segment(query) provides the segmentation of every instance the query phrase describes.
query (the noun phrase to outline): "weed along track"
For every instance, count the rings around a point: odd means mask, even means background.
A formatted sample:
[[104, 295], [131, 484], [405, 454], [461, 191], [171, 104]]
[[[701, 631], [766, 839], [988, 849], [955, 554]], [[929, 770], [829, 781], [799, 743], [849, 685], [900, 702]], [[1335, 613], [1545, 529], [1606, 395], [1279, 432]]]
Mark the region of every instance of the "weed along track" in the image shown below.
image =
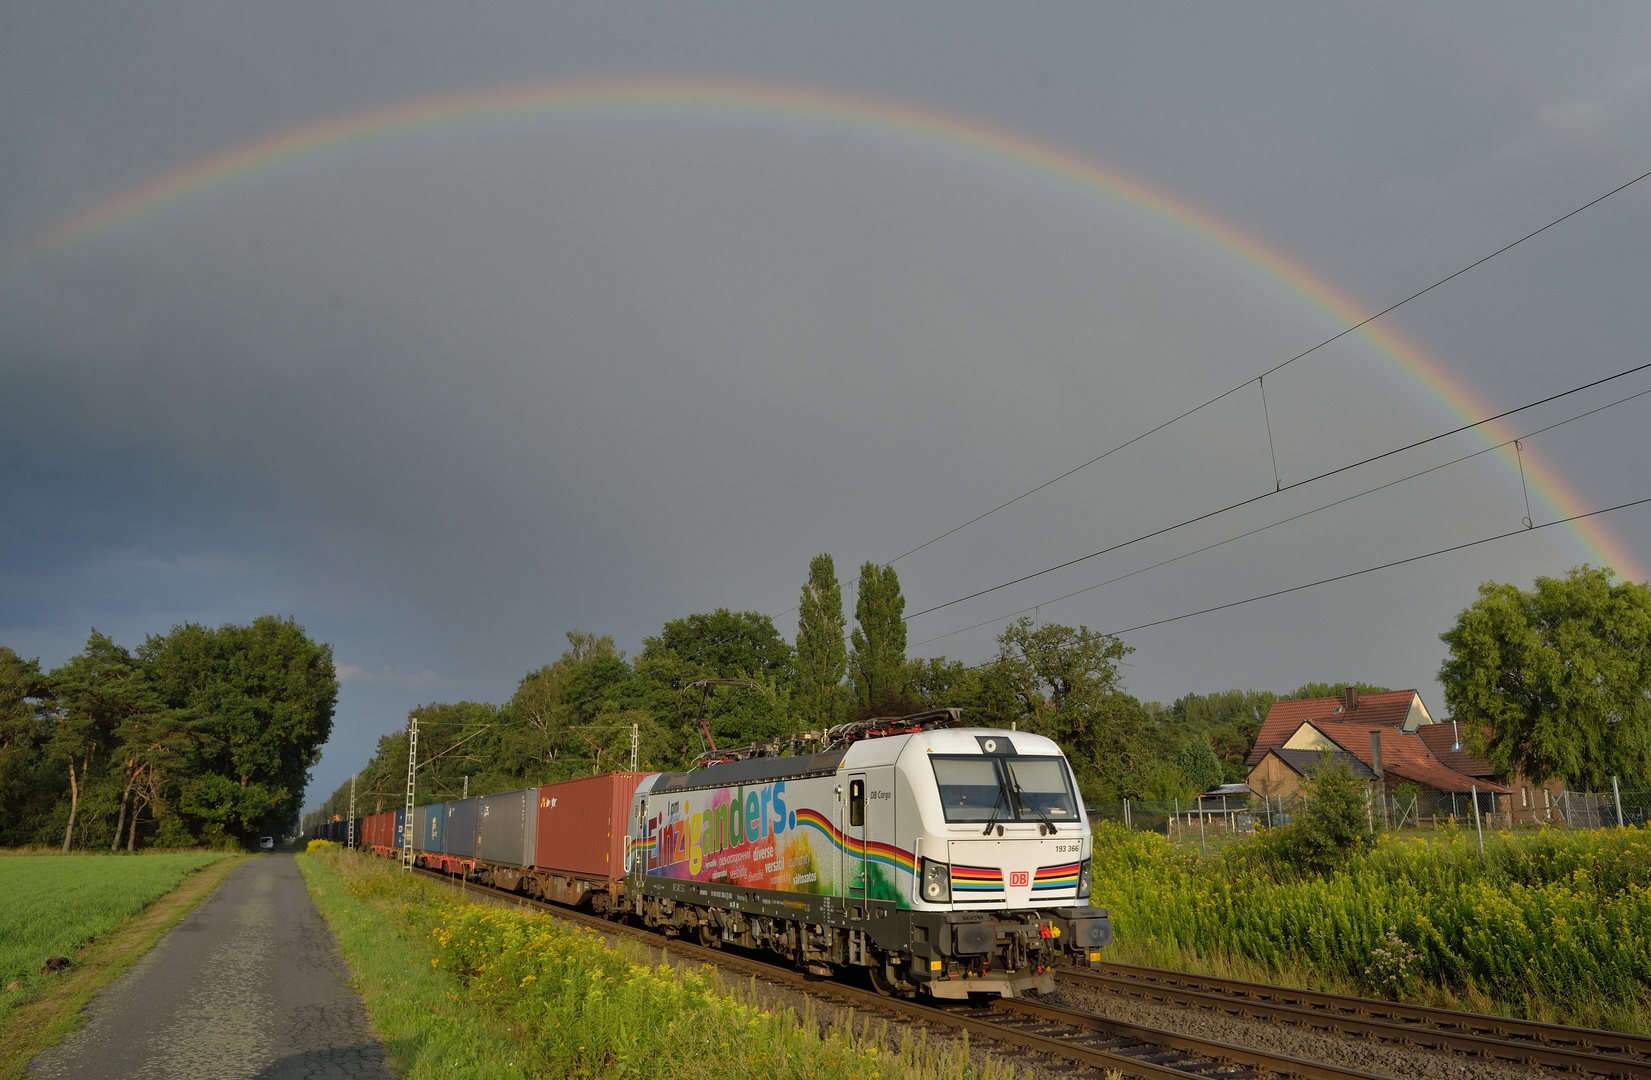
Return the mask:
[[1254, 1019], [1316, 1028], [1340, 1035], [1377, 1039], [1489, 1059], [1569, 1070], [1576, 1075], [1651, 1080], [1651, 1038], [1609, 1031], [1595, 1030], [1197, 975], [1168, 970], [1108, 963], [1097, 969], [1059, 972], [1058, 980], [1064, 984], [1162, 1003], [1205, 1009]]
[[[598, 917], [503, 890], [468, 883], [464, 890], [516, 906], [543, 910], [560, 919], [609, 933], [626, 935], [674, 953], [818, 997], [888, 1014], [896, 1018], [962, 1032], [1047, 1059], [1043, 1068], [1073, 1075], [1104, 1075], [1109, 1071], [1149, 1080], [1184, 1080], [1188, 1076], [1244, 1080], [1270, 1075], [1315, 1080], [1383, 1080], [1375, 1074], [1108, 1019], [1093, 1014], [1022, 1000], [998, 999], [988, 1006], [936, 1007], [839, 982], [808, 977], [796, 970], [721, 950], [707, 948], [623, 922]], [[417, 868], [415, 872], [459, 889], [453, 877]]]

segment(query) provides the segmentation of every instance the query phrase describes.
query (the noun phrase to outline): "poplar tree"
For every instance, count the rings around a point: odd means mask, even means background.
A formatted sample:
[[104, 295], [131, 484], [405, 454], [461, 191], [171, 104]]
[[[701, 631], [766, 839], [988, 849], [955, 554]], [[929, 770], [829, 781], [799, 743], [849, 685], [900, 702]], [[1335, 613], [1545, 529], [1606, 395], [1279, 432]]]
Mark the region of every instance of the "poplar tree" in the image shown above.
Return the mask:
[[861, 706], [873, 706], [881, 699], [900, 695], [905, 686], [905, 653], [907, 633], [903, 613], [905, 601], [894, 569], [868, 561], [861, 568], [856, 608], [857, 627], [852, 634], [851, 678], [857, 700]]
[[796, 673], [799, 709], [806, 725], [816, 728], [826, 728], [844, 721], [846, 714], [846, 703], [841, 683], [847, 670], [846, 625], [840, 585], [835, 574], [833, 558], [828, 554], [820, 554], [811, 560], [807, 579], [802, 589], [796, 644]]

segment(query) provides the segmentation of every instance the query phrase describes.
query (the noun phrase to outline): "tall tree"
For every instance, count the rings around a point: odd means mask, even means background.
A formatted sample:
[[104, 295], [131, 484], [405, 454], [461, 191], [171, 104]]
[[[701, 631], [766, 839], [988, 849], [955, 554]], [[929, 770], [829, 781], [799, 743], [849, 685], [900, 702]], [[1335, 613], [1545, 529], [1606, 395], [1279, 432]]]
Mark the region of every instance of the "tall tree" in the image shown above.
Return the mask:
[[55, 724], [49, 754], [67, 765], [70, 799], [62, 848], [69, 852], [76, 824], [93, 770], [112, 743], [120, 724], [159, 705], [128, 650], [93, 628], [83, 651], [50, 673]]
[[724, 678], [758, 678], [771, 675], [783, 681], [789, 681], [792, 665], [791, 649], [767, 615], [754, 611], [736, 612], [720, 607], [713, 612], [694, 614], [668, 621], [657, 636], [644, 639], [643, 657], [655, 657], [668, 652], [706, 674]]
[[182, 784], [177, 805], [200, 825], [202, 838], [252, 840], [295, 823], [309, 769], [319, 760], [319, 749], [330, 734], [338, 689], [331, 646], [311, 640], [293, 619], [266, 615], [245, 626], [228, 624], [214, 629], [194, 624], [175, 626], [166, 636], [150, 635], [138, 653], [165, 705], [198, 715], [213, 747]]
[[846, 706], [842, 682], [847, 670], [846, 625], [840, 585], [836, 577], [832, 557], [828, 554], [819, 554], [811, 562], [800, 600], [795, 660], [798, 706], [805, 724], [815, 728], [827, 728], [844, 721]]
[[907, 634], [903, 612], [905, 604], [896, 572], [892, 566], [884, 566], [868, 561], [861, 567], [856, 604], [856, 627], [852, 635], [853, 650], [850, 657], [849, 670], [857, 701], [863, 707], [875, 710], [884, 699], [904, 696]]
[[147, 808], [155, 819], [162, 818], [168, 792], [212, 744], [203, 720], [189, 711], [164, 707], [152, 690], [146, 695], [145, 707], [126, 716], [116, 730], [116, 745], [112, 755], [119, 768], [122, 788], [111, 850], [118, 850], [124, 833], [127, 850], [134, 849], [140, 816]]
[[1615, 583], [1612, 570], [1584, 565], [1559, 578], [1538, 577], [1531, 591], [1492, 581], [1480, 585], [1479, 598], [1459, 615], [1455, 626], [1441, 636], [1451, 650], [1439, 673], [1448, 707], [1468, 727], [1469, 747], [1484, 753], [1503, 775], [1516, 771], [1539, 783], [1558, 776], [1575, 785], [1599, 789], [1614, 775], [1638, 778], [1651, 776], [1651, 591], [1644, 583]]
[[49, 731], [42, 722], [42, 703], [49, 693], [37, 660], [24, 660], [13, 650], [0, 646], [0, 844], [20, 843], [32, 838], [37, 816], [50, 806], [49, 796], [44, 800], [35, 781], [43, 746]]

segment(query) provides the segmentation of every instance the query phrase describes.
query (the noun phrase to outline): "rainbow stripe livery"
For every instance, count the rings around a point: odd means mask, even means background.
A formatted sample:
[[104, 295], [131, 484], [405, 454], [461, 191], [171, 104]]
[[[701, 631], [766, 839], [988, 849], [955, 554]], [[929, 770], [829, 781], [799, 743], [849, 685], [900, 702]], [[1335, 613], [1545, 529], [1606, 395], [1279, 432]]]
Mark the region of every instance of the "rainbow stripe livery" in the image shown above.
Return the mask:
[[908, 874], [915, 873], [915, 859], [913, 853], [894, 845], [875, 841], [863, 841], [847, 836], [838, 830], [824, 815], [813, 809], [799, 809], [796, 815], [796, 826], [809, 826], [823, 834], [836, 849], [851, 857], [864, 857], [866, 861], [885, 865]]
[[954, 896], [970, 901], [1002, 899], [1004, 894], [1004, 881], [1001, 869], [995, 868], [953, 865], [950, 872], [951, 886]]
[[1080, 865], [1076, 862], [1066, 864], [1039, 868], [1035, 874], [1032, 887], [1034, 895], [1041, 893], [1073, 890], [1077, 888], [1080, 872]]

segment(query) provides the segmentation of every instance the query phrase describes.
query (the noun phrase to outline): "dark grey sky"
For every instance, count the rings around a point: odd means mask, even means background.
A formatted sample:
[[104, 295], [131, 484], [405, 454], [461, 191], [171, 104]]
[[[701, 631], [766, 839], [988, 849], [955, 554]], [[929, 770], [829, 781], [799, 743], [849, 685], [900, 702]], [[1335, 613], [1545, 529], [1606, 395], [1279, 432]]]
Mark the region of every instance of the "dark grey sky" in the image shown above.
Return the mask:
[[[0, 5], [0, 478], [0, 641], [53, 665], [77, 650], [91, 625], [131, 644], [180, 620], [237, 621], [279, 610], [333, 644], [345, 679], [337, 728], [310, 795], [323, 796], [422, 700], [507, 699], [521, 673], [556, 656], [569, 628], [611, 633], [630, 651], [667, 618], [721, 606], [789, 614], [810, 556], [886, 560], [1342, 329], [1331, 316], [1265, 273], [1108, 195], [995, 153], [845, 118], [671, 103], [497, 115], [382, 132], [239, 173], [45, 252], [15, 257], [65, 221], [194, 161], [316, 122], [447, 95], [589, 79], [722, 80], [843, 94], [933, 111], [1095, 161], [1258, 239], [1373, 312], [1651, 167], [1651, 12], [1642, 5], [1107, 6], [226, 4]], [[1483, 447], [1465, 435], [911, 622], [915, 652], [982, 660], [1007, 613], [1042, 603], [1041, 617], [1111, 631], [1518, 527], [1525, 510], [1517, 473], [1489, 455], [1064, 601], [1051, 599]], [[1419, 689], [1439, 713], [1440, 633], [1487, 577], [1524, 583], [1601, 555], [1575, 533], [1552, 530], [1133, 635], [1126, 685], [1140, 697], [1351, 678]], [[1493, 411], [1645, 362], [1651, 188], [1633, 188], [1385, 319]], [[1260, 398], [1253, 388], [898, 563], [913, 612], [1274, 487]], [[1286, 484], [1461, 422], [1369, 341], [1347, 339], [1266, 380], [1280, 477]], [[1648, 396], [1529, 440], [1525, 453], [1582, 510], [1646, 496]], [[1608, 556], [1638, 579], [1651, 564], [1650, 513], [1638, 508], [1604, 521]], [[1644, 374], [1521, 416], [1500, 431], [1518, 435], [1651, 386]]]

